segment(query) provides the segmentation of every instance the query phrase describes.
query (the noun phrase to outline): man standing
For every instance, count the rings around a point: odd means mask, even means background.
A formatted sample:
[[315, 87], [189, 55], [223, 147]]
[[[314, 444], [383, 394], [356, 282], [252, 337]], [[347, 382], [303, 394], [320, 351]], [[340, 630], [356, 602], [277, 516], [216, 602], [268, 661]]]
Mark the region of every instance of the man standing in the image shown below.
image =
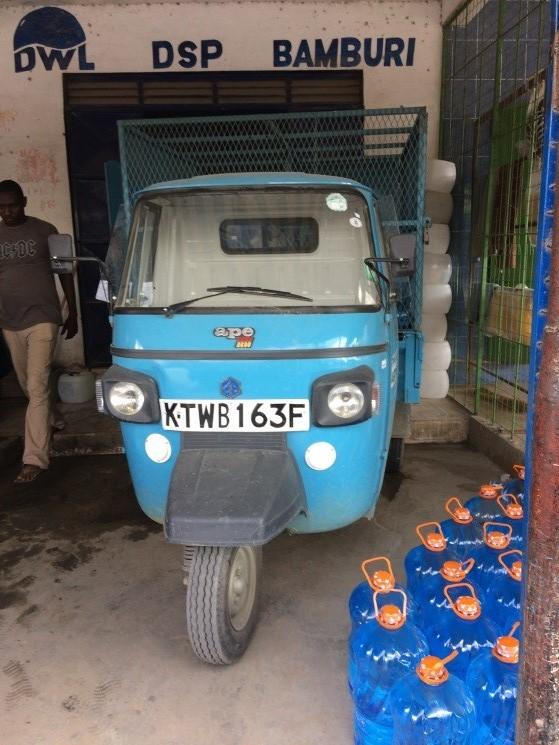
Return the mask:
[[58, 334], [58, 327], [62, 324], [62, 332], [68, 340], [77, 334], [77, 314], [73, 275], [59, 275], [68, 306], [68, 318], [62, 323], [61, 308], [52, 270], [47, 237], [58, 232], [54, 226], [42, 220], [24, 214], [27, 201], [19, 184], [15, 180], [0, 181], [0, 307], [0, 324], [20, 386], [29, 400], [25, 422], [25, 442], [22, 468], [15, 483], [30, 483], [48, 467], [52, 420], [50, 389], [50, 372]]

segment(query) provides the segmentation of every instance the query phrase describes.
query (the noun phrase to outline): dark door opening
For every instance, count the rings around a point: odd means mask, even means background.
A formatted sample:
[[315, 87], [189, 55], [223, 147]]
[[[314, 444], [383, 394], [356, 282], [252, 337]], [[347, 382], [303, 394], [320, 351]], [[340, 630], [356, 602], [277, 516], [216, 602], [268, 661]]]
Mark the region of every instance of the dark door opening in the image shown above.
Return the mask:
[[[363, 109], [362, 71], [329, 71], [304, 72], [154, 73], [96, 74], [67, 74], [63, 75], [67, 146], [74, 231], [77, 255], [105, 258], [110, 235], [106, 177], [106, 163], [113, 162], [107, 172], [114, 172], [114, 162], [119, 160], [117, 121], [126, 119], [247, 114], [260, 114], [351, 109]], [[79, 267], [78, 274], [86, 366], [91, 367], [109, 365], [111, 331], [108, 321], [108, 307], [106, 303], [95, 299], [99, 278], [98, 268], [93, 263], [85, 263]]]

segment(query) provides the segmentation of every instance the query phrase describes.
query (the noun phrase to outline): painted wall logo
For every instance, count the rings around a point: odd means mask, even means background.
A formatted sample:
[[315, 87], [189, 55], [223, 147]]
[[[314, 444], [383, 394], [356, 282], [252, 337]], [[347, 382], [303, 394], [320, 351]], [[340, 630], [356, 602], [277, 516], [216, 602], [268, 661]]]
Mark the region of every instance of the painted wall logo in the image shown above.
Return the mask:
[[75, 17], [67, 11], [57, 7], [47, 6], [31, 11], [22, 18], [14, 32], [14, 60], [16, 72], [28, 72], [34, 69], [39, 61], [48, 72], [56, 67], [65, 71], [74, 59], [77, 60], [79, 70], [94, 70], [95, 64], [87, 60], [85, 31]]

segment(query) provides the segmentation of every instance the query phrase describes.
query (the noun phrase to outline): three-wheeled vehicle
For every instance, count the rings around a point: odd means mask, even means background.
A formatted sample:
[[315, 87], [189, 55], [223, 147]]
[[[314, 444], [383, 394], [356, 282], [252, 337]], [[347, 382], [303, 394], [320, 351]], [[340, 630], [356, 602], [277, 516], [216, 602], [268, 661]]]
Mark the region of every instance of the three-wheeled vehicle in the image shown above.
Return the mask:
[[399, 383], [400, 354], [395, 289], [397, 278], [413, 272], [416, 235], [399, 235], [385, 241], [374, 194], [369, 188], [349, 179], [290, 173], [216, 175], [156, 184], [137, 194], [125, 268], [113, 312], [113, 364], [97, 383], [98, 410], [119, 419], [136, 496], [146, 515], [163, 524], [167, 540], [185, 546], [186, 622], [191, 645], [199, 658], [213, 664], [229, 664], [244, 652], [256, 622], [262, 570], [261, 547], [282, 532], [303, 533], [333, 530], [372, 514], [380, 492], [389, 451]]

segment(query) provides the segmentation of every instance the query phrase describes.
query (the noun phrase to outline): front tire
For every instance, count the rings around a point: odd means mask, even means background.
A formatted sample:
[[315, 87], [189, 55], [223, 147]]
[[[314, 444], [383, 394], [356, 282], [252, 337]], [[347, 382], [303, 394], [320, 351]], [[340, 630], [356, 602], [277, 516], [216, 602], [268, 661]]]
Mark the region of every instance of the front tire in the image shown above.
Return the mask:
[[220, 547], [204, 546], [195, 548], [190, 562], [186, 599], [186, 619], [188, 635], [194, 652], [198, 658], [207, 663], [218, 665], [229, 665], [244, 654], [257, 622], [261, 585], [262, 563], [262, 547]]
[[399, 473], [403, 469], [405, 450], [405, 440], [402, 438], [391, 438], [387, 457], [386, 472], [389, 473]]

